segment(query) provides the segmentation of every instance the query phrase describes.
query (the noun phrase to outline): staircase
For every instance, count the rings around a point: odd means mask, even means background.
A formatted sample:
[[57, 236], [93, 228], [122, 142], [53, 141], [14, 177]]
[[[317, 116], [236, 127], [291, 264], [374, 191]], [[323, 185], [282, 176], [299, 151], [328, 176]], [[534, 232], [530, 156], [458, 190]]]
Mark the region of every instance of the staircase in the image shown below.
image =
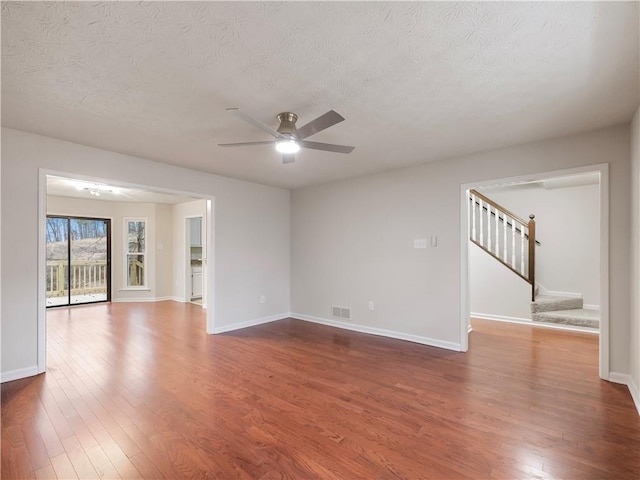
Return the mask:
[[531, 285], [531, 311], [532, 321], [595, 329], [599, 329], [599, 311], [584, 309], [582, 298], [539, 295], [535, 280], [535, 260], [536, 246], [541, 244], [535, 239], [535, 215], [530, 215], [528, 221], [519, 217], [472, 188], [469, 192], [470, 207], [469, 212], [469, 237], [472, 242]]
[[562, 325], [574, 326], [597, 329], [599, 328], [599, 312], [596, 310], [583, 309], [583, 298], [537, 295], [534, 302], [531, 303], [532, 320], [536, 322], [552, 323]]
[[535, 240], [535, 218], [533, 214], [529, 216], [529, 220], [525, 220], [496, 203], [472, 188], [469, 192], [470, 207], [469, 212], [470, 240], [484, 251], [531, 285], [531, 301], [534, 301], [536, 292], [535, 277], [535, 246], [540, 243]]

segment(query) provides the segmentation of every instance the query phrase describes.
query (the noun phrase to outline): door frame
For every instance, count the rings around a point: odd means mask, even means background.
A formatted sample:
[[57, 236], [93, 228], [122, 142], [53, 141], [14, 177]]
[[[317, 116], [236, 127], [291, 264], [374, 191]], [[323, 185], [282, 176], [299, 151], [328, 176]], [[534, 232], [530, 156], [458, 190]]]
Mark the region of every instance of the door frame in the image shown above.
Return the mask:
[[609, 296], [609, 164], [597, 164], [588, 166], [559, 170], [534, 173], [525, 175], [487, 180], [461, 184], [460, 191], [460, 339], [461, 351], [468, 351], [468, 338], [470, 330], [469, 269], [468, 251], [469, 235], [468, 206], [468, 190], [485, 186], [508, 183], [525, 183], [539, 181], [555, 177], [568, 176], [594, 172], [599, 173], [599, 183], [600, 245], [599, 251], [600, 257], [600, 321], [599, 344], [599, 377], [605, 380], [610, 380], [610, 343]]
[[126, 182], [114, 179], [84, 175], [72, 172], [39, 168], [38, 195], [38, 257], [37, 300], [37, 373], [45, 373], [47, 360], [46, 338], [47, 334], [46, 323], [46, 244], [45, 240], [46, 226], [47, 196], [47, 176], [56, 176], [81, 181], [107, 184], [117, 187], [141, 189], [155, 192], [206, 200], [206, 229], [207, 261], [206, 268], [208, 282], [206, 287], [208, 307], [206, 311], [206, 333], [215, 334], [215, 251], [213, 247], [213, 243], [215, 228], [215, 196], [195, 192], [173, 189], [155, 185]]
[[[109, 302], [111, 301], [111, 268], [112, 260], [111, 256], [112, 252], [112, 239], [111, 218], [66, 215], [54, 214], [47, 214], [45, 219], [52, 218], [62, 218], [67, 220], [68, 231], [67, 248], [67, 262], [69, 267], [68, 271], [67, 280], [69, 286], [68, 299], [68, 303], [64, 305], [56, 305], [46, 306], [46, 292], [45, 295], [45, 308], [68, 307], [78, 305], [84, 305]], [[106, 262], [107, 266], [105, 282], [106, 281], [107, 296], [106, 300], [102, 300], [72, 304], [71, 301], [71, 280], [70, 282], [71, 271], [70, 267], [71, 263], [71, 244], [70, 231], [71, 233], [70, 222], [73, 220], [87, 220], [104, 221], [106, 225]], [[45, 279], [46, 277], [46, 268], [45, 270]], [[46, 240], [45, 247], [46, 249]], [[46, 288], [46, 279], [45, 286]]]

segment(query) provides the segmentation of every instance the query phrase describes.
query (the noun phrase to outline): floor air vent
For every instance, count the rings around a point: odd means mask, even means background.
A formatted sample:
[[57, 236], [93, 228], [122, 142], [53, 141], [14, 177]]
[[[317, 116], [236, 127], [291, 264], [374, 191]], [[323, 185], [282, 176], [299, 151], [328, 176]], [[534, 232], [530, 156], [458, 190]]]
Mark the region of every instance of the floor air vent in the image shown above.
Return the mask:
[[337, 318], [347, 319], [347, 320], [351, 318], [351, 313], [350, 308], [334, 306], [332, 306], [332, 317]]

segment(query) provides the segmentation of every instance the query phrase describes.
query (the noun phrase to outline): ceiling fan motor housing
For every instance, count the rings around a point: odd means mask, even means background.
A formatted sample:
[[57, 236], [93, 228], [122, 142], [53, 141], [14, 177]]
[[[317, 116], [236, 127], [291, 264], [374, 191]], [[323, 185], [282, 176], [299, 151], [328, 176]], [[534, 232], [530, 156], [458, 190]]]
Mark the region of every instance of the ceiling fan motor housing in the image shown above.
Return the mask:
[[277, 130], [280, 134], [291, 137], [297, 138], [297, 130], [295, 124], [298, 118], [298, 116], [294, 113], [288, 112], [284, 112], [277, 115], [277, 118], [280, 124]]

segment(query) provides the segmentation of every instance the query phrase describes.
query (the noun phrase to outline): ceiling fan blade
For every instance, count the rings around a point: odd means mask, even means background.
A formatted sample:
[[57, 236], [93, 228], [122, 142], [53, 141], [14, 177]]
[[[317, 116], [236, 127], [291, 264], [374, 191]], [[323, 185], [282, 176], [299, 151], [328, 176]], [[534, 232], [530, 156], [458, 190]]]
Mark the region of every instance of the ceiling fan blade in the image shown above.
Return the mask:
[[218, 144], [218, 146], [225, 147], [249, 146], [258, 145], [273, 144], [276, 142], [274, 141], [258, 141], [256, 142], [244, 142], [236, 143]]
[[297, 129], [297, 135], [299, 139], [303, 139], [319, 132], [345, 120], [341, 115], [331, 109], [330, 111], [313, 120], [305, 125]]
[[278, 138], [282, 135], [267, 125], [258, 120], [254, 118], [248, 114], [237, 108], [228, 108], [227, 111], [234, 113], [247, 122], [251, 124], [261, 130], [276, 138]]
[[295, 163], [295, 154], [283, 154], [282, 156], [283, 164]]
[[299, 141], [300, 147], [305, 148], [326, 151], [338, 153], [342, 153], [347, 154], [352, 152], [356, 148], [352, 146], [347, 146], [316, 142], [308, 141]]

